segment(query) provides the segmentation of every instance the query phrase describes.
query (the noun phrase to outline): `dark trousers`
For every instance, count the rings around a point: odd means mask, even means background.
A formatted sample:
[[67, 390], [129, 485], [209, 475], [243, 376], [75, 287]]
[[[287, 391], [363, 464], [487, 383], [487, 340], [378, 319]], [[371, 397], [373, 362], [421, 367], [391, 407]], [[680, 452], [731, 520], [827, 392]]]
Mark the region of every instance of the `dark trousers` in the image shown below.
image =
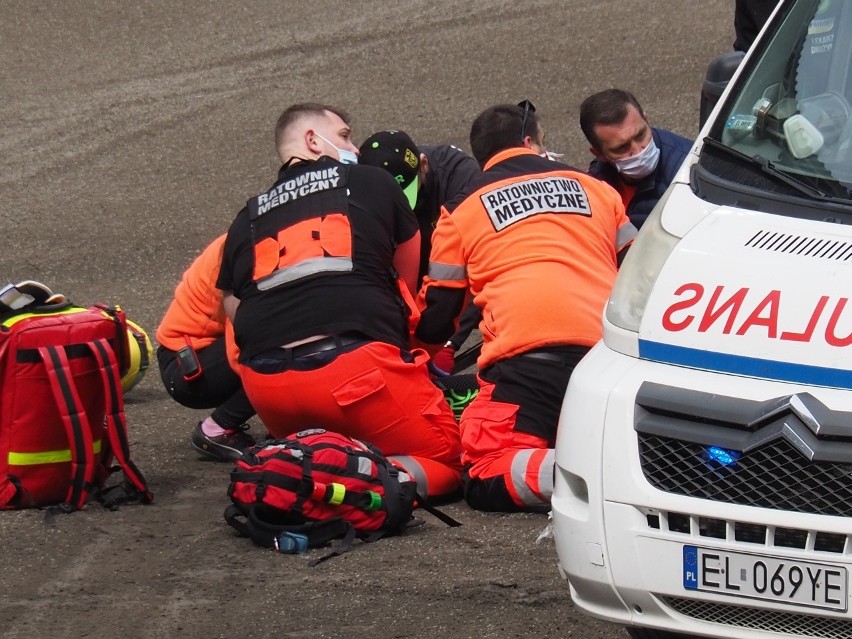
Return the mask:
[[226, 429], [233, 429], [244, 423], [256, 413], [244, 391], [239, 377], [230, 366], [227, 359], [224, 337], [220, 337], [209, 346], [197, 351], [197, 355], [201, 364], [202, 374], [192, 381], [186, 381], [178, 367], [176, 353], [162, 346], [158, 348], [157, 355], [162, 381], [167, 391], [173, 399], [182, 405], [192, 409], [215, 408], [211, 416], [217, 424]]
[[746, 52], [769, 17], [778, 0], [736, 0], [734, 17], [735, 39], [733, 46], [734, 50]]

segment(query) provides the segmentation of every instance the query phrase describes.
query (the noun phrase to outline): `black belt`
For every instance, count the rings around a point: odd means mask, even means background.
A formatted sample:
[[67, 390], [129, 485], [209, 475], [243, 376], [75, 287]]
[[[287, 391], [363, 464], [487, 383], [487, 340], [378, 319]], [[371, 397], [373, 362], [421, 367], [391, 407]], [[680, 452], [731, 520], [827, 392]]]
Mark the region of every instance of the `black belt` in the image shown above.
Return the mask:
[[358, 333], [344, 333], [339, 335], [334, 335], [303, 344], [292, 347], [282, 347], [282, 350], [290, 352], [292, 358], [298, 358], [329, 351], [367, 342], [368, 338]]
[[251, 358], [246, 362], [247, 366], [256, 372], [263, 374], [274, 374], [290, 370], [297, 371], [307, 371], [319, 369], [335, 360], [338, 356], [356, 349], [372, 341], [364, 335], [357, 333], [345, 333], [318, 339], [312, 342], [290, 347], [282, 347], [270, 349]]

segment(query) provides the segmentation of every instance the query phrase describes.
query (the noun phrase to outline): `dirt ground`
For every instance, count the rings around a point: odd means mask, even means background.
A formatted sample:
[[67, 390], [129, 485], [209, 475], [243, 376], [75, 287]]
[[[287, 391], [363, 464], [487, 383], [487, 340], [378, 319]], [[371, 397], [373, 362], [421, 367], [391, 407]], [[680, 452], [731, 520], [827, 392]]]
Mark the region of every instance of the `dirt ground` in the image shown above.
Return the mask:
[[[579, 103], [589, 93], [614, 85], [634, 90], [654, 123], [693, 138], [697, 133], [699, 89], [708, 60], [732, 47], [733, 0], [530, 0], [458, 0], [266, 2], [0, 0], [0, 149], [4, 164], [0, 177], [0, 280], [39, 279], [79, 303], [118, 302], [152, 335], [182, 272], [207, 242], [224, 230], [245, 199], [271, 184], [277, 168], [271, 134], [279, 111], [294, 102], [311, 100], [338, 104], [352, 113], [356, 142], [380, 128], [401, 127], [422, 143], [455, 143], [465, 149], [471, 120], [489, 104], [532, 99], [546, 128], [548, 146], [583, 168], [590, 159], [576, 121]], [[154, 369], [126, 399], [132, 454], [156, 496], [154, 504], [108, 512], [95, 505], [48, 523], [40, 510], [0, 513], [0, 636], [7, 638], [76, 637], [126, 638], [291, 637], [449, 638], [572, 637], [606, 639], [626, 636], [621, 628], [589, 619], [572, 607], [566, 584], [558, 577], [553, 540], [535, 541], [547, 522], [546, 516], [480, 514], [457, 502], [444, 508], [465, 525], [451, 529], [425, 514], [426, 524], [402, 537], [365, 545], [312, 569], [304, 557], [272, 554], [236, 537], [223, 521], [229, 465], [201, 462], [188, 446], [189, 430], [204, 413], [182, 408], [169, 399]]]

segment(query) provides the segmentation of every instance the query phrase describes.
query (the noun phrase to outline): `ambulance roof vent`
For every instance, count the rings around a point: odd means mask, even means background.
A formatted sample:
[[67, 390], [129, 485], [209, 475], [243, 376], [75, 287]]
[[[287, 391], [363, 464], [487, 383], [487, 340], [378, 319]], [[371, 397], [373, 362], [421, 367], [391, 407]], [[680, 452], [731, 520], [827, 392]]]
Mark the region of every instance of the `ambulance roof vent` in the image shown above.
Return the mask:
[[746, 242], [745, 246], [757, 249], [779, 253], [785, 253], [838, 261], [852, 261], [852, 242], [843, 241], [835, 238], [826, 238], [776, 232], [776, 231], [763, 230], [756, 233]]

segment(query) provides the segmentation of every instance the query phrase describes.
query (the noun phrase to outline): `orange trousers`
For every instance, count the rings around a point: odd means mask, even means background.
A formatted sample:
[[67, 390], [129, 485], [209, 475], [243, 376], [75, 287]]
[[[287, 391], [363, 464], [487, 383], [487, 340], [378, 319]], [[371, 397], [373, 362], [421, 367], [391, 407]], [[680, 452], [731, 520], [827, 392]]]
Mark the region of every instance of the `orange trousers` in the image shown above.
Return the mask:
[[554, 451], [543, 438], [515, 430], [515, 422], [519, 408], [517, 404], [494, 401], [492, 397], [494, 385], [480, 378], [480, 390], [478, 395], [465, 409], [461, 418], [462, 445], [464, 450], [463, 459], [465, 466], [465, 498], [469, 505], [477, 510], [496, 511], [549, 511], [553, 488]]
[[584, 346], [565, 344], [534, 349], [508, 359], [501, 360], [481, 370], [478, 376], [480, 391], [474, 400], [464, 409], [460, 422], [464, 470], [464, 497], [470, 506], [479, 510], [545, 512], [549, 510], [553, 491], [555, 455], [554, 447], [563, 399], [573, 370], [590, 348]]
[[245, 390], [254, 408], [272, 436], [280, 438], [310, 427], [317, 427], [338, 432], [373, 444], [416, 479], [421, 493], [431, 497], [447, 496], [459, 490], [461, 479], [461, 447], [458, 426], [442, 392], [430, 381], [426, 366], [429, 356], [423, 351], [417, 350], [405, 357], [398, 347], [379, 342], [370, 342], [349, 352], [344, 352], [331, 361], [312, 370], [286, 370], [272, 374], [255, 372], [249, 365], [240, 364], [240, 372]]

